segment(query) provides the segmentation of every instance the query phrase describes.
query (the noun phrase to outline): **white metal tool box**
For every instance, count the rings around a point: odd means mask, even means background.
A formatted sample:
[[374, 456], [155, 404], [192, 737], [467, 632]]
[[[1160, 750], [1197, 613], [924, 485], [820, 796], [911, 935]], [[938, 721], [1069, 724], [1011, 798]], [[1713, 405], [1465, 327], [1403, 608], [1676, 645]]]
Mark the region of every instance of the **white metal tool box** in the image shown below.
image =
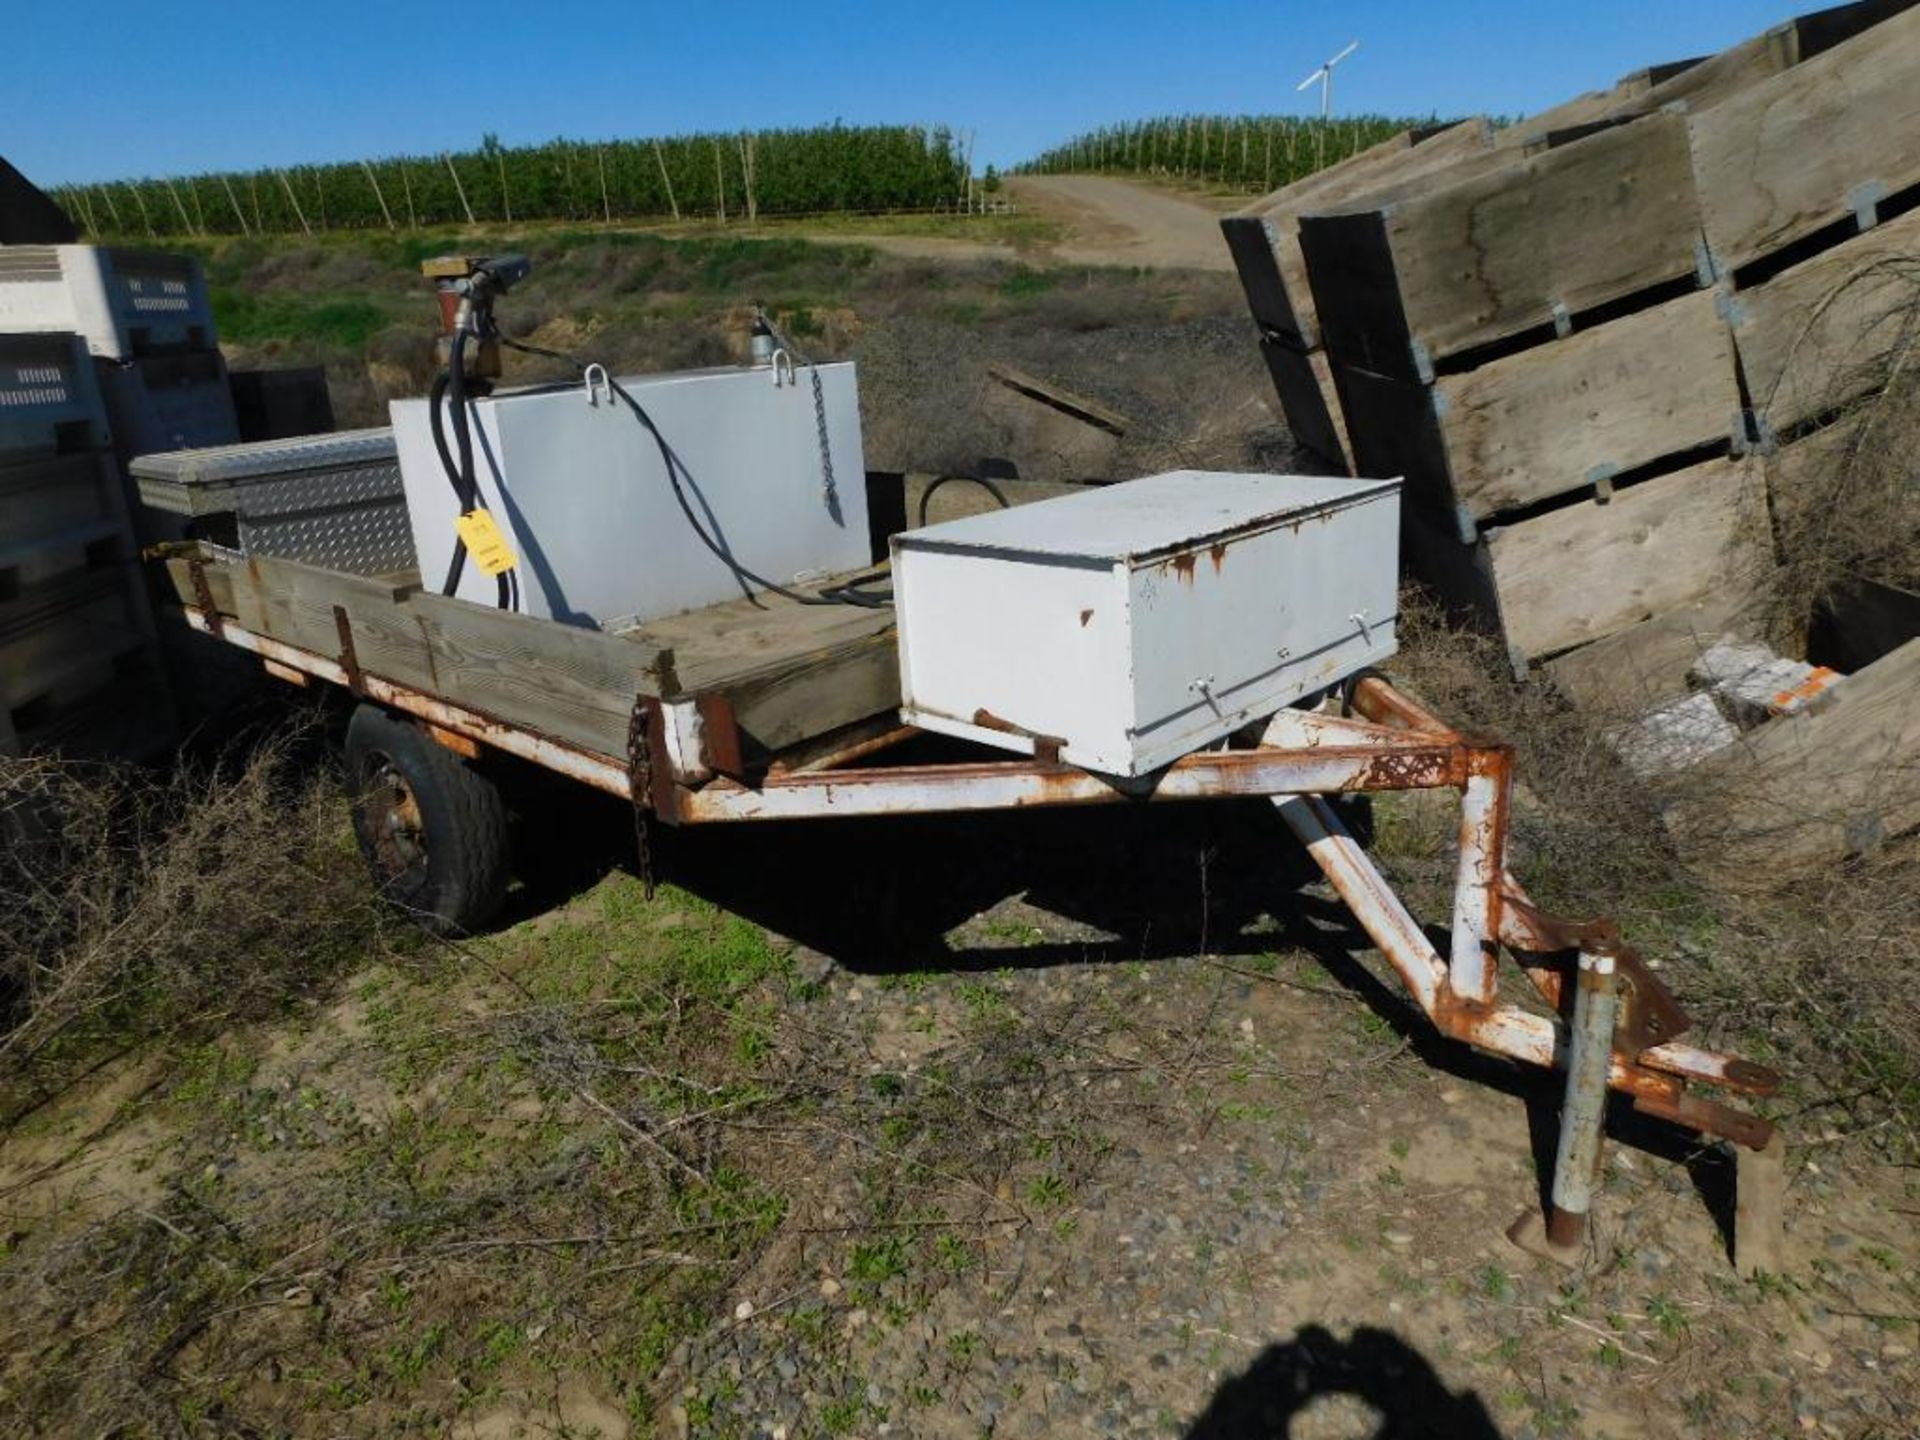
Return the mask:
[[905, 720], [925, 728], [1023, 752], [1057, 740], [1063, 761], [1121, 777], [1143, 775], [1394, 653], [1397, 608], [1399, 482], [1187, 471], [1166, 474], [908, 532], [892, 541]]
[[[524, 612], [572, 624], [613, 628], [740, 598], [747, 588], [699, 539], [675, 497], [659, 444], [600, 375], [594, 382], [501, 391], [471, 404], [478, 490], [517, 558]], [[646, 410], [677, 459], [687, 503], [740, 565], [780, 585], [797, 585], [863, 568], [871, 557], [854, 365], [838, 362], [809, 369], [725, 368], [626, 378], [619, 383]], [[423, 583], [438, 589], [450, 566], [459, 504], [432, 441], [427, 400], [396, 400], [389, 406]], [[457, 594], [480, 603], [494, 604], [495, 581], [467, 562]]]

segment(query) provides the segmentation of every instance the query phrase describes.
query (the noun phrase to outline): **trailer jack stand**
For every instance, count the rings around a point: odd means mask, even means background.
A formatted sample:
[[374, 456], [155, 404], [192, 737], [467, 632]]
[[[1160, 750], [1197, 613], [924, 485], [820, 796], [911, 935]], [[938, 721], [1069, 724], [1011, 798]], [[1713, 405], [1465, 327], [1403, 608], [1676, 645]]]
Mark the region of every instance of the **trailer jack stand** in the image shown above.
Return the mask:
[[1615, 954], [1580, 952], [1567, 1069], [1549, 1208], [1544, 1216], [1530, 1208], [1508, 1231], [1509, 1238], [1522, 1249], [1572, 1268], [1584, 1254], [1589, 1214], [1602, 1160], [1608, 1071], [1619, 1011], [1619, 986]]

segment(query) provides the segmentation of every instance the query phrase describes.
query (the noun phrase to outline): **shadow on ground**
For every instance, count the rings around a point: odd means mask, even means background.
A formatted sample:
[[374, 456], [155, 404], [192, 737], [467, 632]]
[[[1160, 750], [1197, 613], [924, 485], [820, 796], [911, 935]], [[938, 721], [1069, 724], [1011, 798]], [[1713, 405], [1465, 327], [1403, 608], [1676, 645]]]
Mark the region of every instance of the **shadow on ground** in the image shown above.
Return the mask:
[[1289, 1340], [1268, 1346], [1245, 1371], [1223, 1383], [1207, 1407], [1186, 1433], [1186, 1440], [1283, 1440], [1296, 1434], [1295, 1422], [1324, 1397], [1349, 1397], [1371, 1410], [1376, 1418], [1373, 1440], [1500, 1440], [1500, 1433], [1476, 1393], [1450, 1391], [1424, 1356], [1390, 1331], [1360, 1327], [1344, 1342], [1320, 1326], [1307, 1326]]
[[[1444, 1074], [1525, 1099], [1543, 1206], [1553, 1167], [1560, 1096], [1558, 1077], [1476, 1052], [1441, 1035], [1401, 988], [1359, 961], [1374, 945], [1342, 902], [1318, 884], [1322, 877], [1268, 801], [1257, 799], [753, 824], [680, 830], [654, 825], [651, 845], [659, 877], [862, 973], [985, 971], [1209, 956], [1238, 967], [1255, 957], [1293, 952], [1313, 955], [1337, 984], [1364, 1000], [1425, 1063]], [[531, 805], [519, 856], [537, 861], [508, 921], [545, 909], [635, 855], [632, 816], [626, 805], [547, 776], [549, 803]], [[1688, 1132], [1635, 1112], [1626, 1097], [1615, 1096], [1607, 1124], [1611, 1138], [1685, 1166], [1731, 1251], [1733, 1209], [1731, 1157]], [[969, 924], [1016, 896], [1055, 924], [1005, 940]], [[1428, 926], [1429, 937], [1443, 955], [1451, 940], [1443, 927]]]

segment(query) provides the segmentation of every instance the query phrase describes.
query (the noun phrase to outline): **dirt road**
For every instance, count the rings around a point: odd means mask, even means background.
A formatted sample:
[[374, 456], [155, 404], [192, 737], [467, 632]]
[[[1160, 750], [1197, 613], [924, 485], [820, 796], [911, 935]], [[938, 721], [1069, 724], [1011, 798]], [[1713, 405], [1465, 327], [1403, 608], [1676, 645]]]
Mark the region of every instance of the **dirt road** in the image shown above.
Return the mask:
[[1077, 176], [1022, 176], [1010, 182], [1010, 191], [1025, 211], [1062, 224], [1066, 238], [1053, 249], [1059, 259], [1073, 263], [1229, 271], [1233, 267], [1217, 224], [1223, 209], [1165, 191], [1109, 177]]
[[[1023, 212], [1059, 226], [1060, 238], [1020, 251], [1029, 258], [1067, 264], [1231, 271], [1233, 267], [1217, 224], [1227, 207], [1114, 178], [1077, 176], [1024, 176], [1009, 180], [1008, 190]], [[1007, 243], [936, 235], [865, 234], [856, 229], [808, 236], [823, 242], [857, 243], [913, 258], [971, 261], [1007, 258], [1014, 250]]]

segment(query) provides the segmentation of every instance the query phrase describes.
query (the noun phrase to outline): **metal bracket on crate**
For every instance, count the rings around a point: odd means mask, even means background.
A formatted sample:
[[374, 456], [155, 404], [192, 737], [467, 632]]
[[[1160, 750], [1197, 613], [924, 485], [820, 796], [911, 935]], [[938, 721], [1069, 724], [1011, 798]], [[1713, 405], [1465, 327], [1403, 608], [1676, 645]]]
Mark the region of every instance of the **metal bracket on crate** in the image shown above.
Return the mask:
[[1721, 276], [1722, 272], [1705, 238], [1695, 240], [1696, 281], [1701, 289], [1714, 285]]
[[350, 617], [343, 606], [336, 605], [331, 608], [340, 645], [339, 662], [345, 676], [347, 689], [357, 697], [365, 698], [366, 692], [365, 678], [358, 659]]
[[206, 620], [208, 632], [215, 639], [224, 639], [225, 619], [214, 602], [204, 557], [196, 553], [187, 557], [189, 577], [196, 601]]
[[1613, 480], [1620, 474], [1621, 468], [1618, 464], [1611, 462], [1603, 462], [1590, 468], [1586, 475], [1586, 479], [1593, 489], [1595, 503], [1601, 505], [1610, 503], [1614, 494]]
[[1857, 229], [1862, 232], [1874, 228], [1879, 222], [1879, 208], [1887, 198], [1889, 193], [1885, 184], [1878, 180], [1869, 180], [1852, 187], [1846, 194], [1845, 203], [1852, 213]]
[[1433, 385], [1438, 377], [1429, 347], [1422, 342], [1415, 340], [1409, 342], [1409, 353], [1416, 376], [1423, 385]]

